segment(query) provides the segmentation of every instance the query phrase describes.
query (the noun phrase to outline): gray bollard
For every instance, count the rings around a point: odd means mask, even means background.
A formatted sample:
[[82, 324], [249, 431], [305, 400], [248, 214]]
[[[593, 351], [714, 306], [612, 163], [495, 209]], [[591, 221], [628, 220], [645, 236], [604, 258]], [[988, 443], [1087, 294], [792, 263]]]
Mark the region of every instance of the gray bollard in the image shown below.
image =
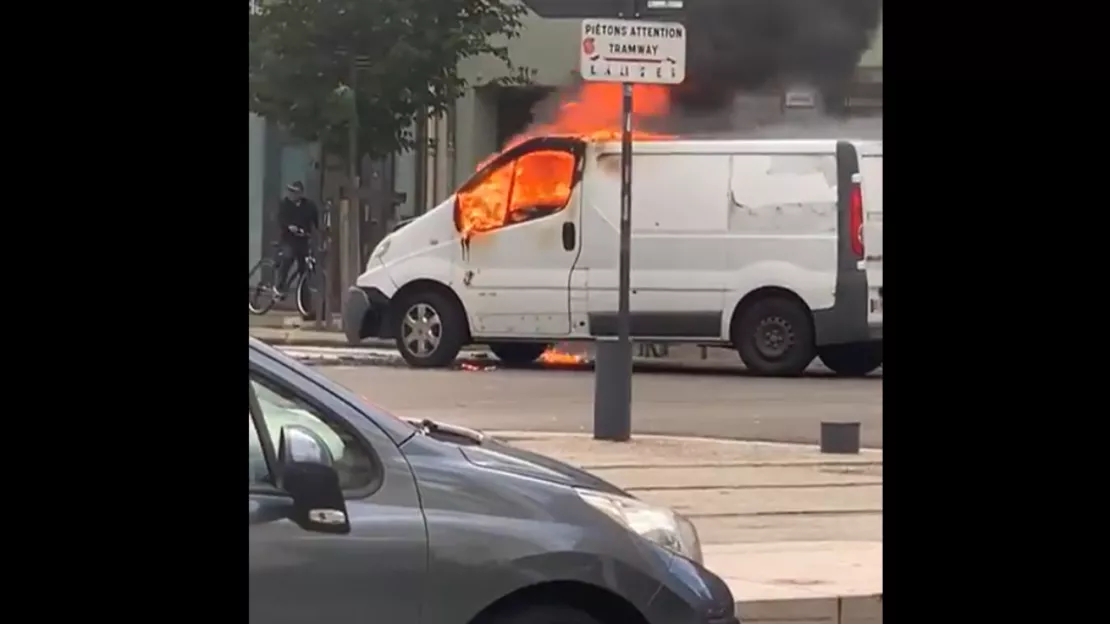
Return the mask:
[[861, 445], [860, 438], [860, 422], [821, 422], [820, 427], [820, 453], [835, 454], [859, 454]]
[[630, 440], [631, 432], [631, 415], [630, 411], [631, 391], [631, 362], [632, 344], [628, 342], [622, 343], [612, 338], [599, 338], [595, 344], [595, 373], [594, 416], [593, 429], [594, 439], [621, 442]]

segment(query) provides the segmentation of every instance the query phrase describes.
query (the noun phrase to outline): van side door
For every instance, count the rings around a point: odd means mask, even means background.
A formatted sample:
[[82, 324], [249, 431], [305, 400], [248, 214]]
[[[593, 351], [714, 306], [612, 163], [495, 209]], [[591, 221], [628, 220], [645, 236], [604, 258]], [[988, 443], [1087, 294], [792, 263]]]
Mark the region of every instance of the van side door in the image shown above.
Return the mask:
[[[364, 415], [305, 377], [272, 362], [255, 360], [252, 354], [250, 368], [249, 507], [248, 549], [249, 559], [249, 620], [251, 624], [349, 624], [353, 622], [418, 622], [426, 584], [428, 553], [424, 516], [420, 506], [413, 475], [395, 442]], [[282, 495], [275, 453], [283, 428], [292, 426], [307, 429], [326, 446], [344, 493], [349, 534], [333, 534], [307, 531], [274, 510], [273, 499]]]
[[[633, 162], [630, 267], [630, 318], [632, 336], [681, 340], [717, 339], [721, 336], [723, 289], [727, 275], [726, 256], [728, 249], [728, 204], [729, 158], [727, 154], [634, 153]], [[582, 267], [588, 269], [588, 290], [589, 330], [593, 336], [615, 335], [619, 293], [620, 153], [601, 153], [587, 174], [583, 199], [584, 231]]]
[[560, 337], [570, 334], [569, 278], [580, 251], [580, 213], [577, 194], [584, 146], [579, 140], [546, 138], [529, 141], [502, 154], [457, 192], [455, 223], [463, 237], [462, 260], [452, 281], [468, 312], [473, 333], [486, 337]]

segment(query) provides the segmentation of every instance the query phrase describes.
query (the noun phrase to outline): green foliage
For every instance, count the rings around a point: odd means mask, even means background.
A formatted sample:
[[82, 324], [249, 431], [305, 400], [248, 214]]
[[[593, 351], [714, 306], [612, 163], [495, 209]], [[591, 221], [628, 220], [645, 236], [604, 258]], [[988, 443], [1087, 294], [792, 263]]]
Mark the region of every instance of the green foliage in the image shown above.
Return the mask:
[[[263, 0], [250, 17], [250, 110], [283, 126], [301, 139], [324, 142], [325, 148], [338, 151], [346, 148], [346, 132], [356, 110], [360, 154], [379, 157], [413, 145], [408, 129], [422, 108], [440, 113], [468, 87], [456, 71], [460, 60], [481, 55], [496, 56], [512, 69], [504, 42], [517, 36], [524, 8], [518, 3], [499, 0]], [[351, 85], [351, 63], [356, 64], [356, 78]]]

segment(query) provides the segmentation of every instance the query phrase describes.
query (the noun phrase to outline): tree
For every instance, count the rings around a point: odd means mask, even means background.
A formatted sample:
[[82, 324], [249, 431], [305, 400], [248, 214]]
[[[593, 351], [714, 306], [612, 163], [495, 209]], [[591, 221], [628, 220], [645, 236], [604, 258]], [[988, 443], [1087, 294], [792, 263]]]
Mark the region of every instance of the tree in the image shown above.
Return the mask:
[[481, 55], [493, 55], [513, 69], [504, 42], [517, 36], [524, 6], [501, 0], [264, 0], [252, 6], [250, 18], [250, 110], [284, 127], [296, 137], [310, 141], [322, 141], [327, 150], [341, 152], [347, 145], [346, 133], [351, 122], [357, 123], [358, 135], [357, 154], [377, 158], [414, 145], [409, 128], [421, 111], [441, 112], [464, 92], [468, 85], [456, 72], [460, 60]]

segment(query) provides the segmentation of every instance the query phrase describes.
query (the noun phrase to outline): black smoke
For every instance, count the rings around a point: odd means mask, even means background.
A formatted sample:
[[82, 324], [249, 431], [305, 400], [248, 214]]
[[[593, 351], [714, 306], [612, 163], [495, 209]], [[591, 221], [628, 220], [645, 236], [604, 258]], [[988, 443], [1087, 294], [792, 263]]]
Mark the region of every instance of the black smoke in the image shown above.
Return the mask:
[[880, 21], [882, 0], [686, 0], [684, 21], [688, 32], [686, 81], [675, 90], [675, 101], [687, 110], [707, 110], [727, 106], [735, 93], [804, 83], [827, 94], [840, 92], [850, 80]]

